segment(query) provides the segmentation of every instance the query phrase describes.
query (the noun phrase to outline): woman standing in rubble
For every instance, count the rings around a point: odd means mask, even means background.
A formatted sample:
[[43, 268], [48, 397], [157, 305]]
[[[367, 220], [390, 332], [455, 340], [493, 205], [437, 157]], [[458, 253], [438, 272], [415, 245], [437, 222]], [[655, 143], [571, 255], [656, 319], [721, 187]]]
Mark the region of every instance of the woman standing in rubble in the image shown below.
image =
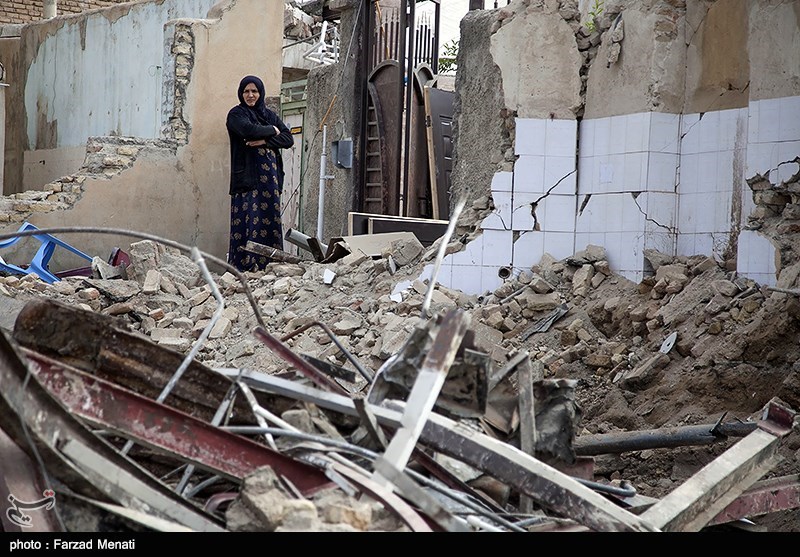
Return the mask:
[[266, 107], [264, 100], [265, 90], [262, 80], [250, 74], [242, 79], [238, 88], [239, 103], [229, 111], [226, 121], [230, 142], [231, 164], [229, 193], [231, 197], [230, 239], [228, 257], [228, 262], [241, 271], [262, 271], [270, 260], [266, 257], [244, 250], [248, 240], [270, 247], [283, 250], [283, 236], [281, 216], [281, 198], [284, 176], [282, 156], [279, 150], [293, 147], [294, 141], [291, 132], [274, 111]]

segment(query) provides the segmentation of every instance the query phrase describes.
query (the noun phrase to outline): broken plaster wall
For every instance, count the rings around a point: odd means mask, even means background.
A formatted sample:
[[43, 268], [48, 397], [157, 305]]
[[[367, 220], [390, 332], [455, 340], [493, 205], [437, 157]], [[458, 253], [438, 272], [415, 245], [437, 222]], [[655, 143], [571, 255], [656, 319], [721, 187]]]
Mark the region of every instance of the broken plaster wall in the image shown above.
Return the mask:
[[23, 27], [19, 44], [19, 58], [10, 81], [10, 104], [25, 107], [23, 112], [16, 111], [8, 123], [9, 133], [6, 149], [16, 151], [4, 175], [4, 194], [41, 188], [52, 180], [76, 171], [84, 160], [86, 139], [92, 136], [126, 136], [156, 139], [160, 137], [164, 55], [164, 22], [181, 17], [204, 17], [216, 0], [162, 0], [124, 4], [77, 15], [65, 15]]
[[[280, 92], [282, 33], [263, 33], [263, 29], [282, 29], [283, 6], [279, 3], [265, 4], [259, 0], [228, 0], [220, 3], [208, 14], [213, 19], [179, 19], [157, 23], [162, 34], [158, 41], [165, 49], [164, 68], [173, 73], [164, 82], [171, 92], [162, 99], [167, 123], [164, 139], [101, 136], [86, 138], [86, 159], [80, 169], [46, 185], [42, 191], [29, 191], [0, 199], [0, 214], [5, 218], [4, 231], [16, 230], [25, 219], [41, 227], [72, 226], [100, 226], [145, 232], [192, 246], [224, 259], [228, 248], [230, 211], [229, 185], [229, 148], [225, 120], [228, 110], [238, 102], [236, 91], [242, 75], [255, 74], [264, 78], [268, 100], [273, 106]], [[64, 239], [88, 254], [106, 259], [114, 246], [126, 247], [136, 238], [82, 234], [64, 235]], [[24, 247], [20, 241], [19, 261], [24, 262]], [[14, 257], [5, 250], [3, 258], [16, 263]], [[55, 258], [54, 265], [68, 269]]]
[[[459, 77], [454, 194], [465, 193], [472, 209], [463, 219], [474, 228], [465, 250], [445, 258], [439, 277], [441, 283], [476, 294], [492, 291], [499, 282], [494, 273], [501, 258], [518, 271], [536, 264], [546, 252], [561, 259], [592, 244], [604, 246], [612, 269], [637, 282], [649, 273], [644, 255], [645, 248], [678, 255], [711, 254], [724, 264], [740, 273], [773, 285], [780, 266], [745, 260], [737, 246], [738, 230], [753, 206], [752, 193], [745, 183], [745, 166], [760, 159], [773, 174], [796, 172], [800, 115], [797, 98], [797, 3], [776, 1], [742, 2], [722, 0], [715, 2], [608, 2], [593, 34], [576, 22], [576, 2], [526, 2], [517, 0], [506, 9], [467, 15], [463, 22], [459, 67], [475, 58], [483, 65]], [[531, 71], [539, 82], [561, 84], [560, 95], [547, 95], [544, 86], [535, 92], [541, 106], [549, 107], [549, 114], [524, 113], [506, 101], [514, 96], [505, 89], [530, 78]], [[576, 32], [571, 40], [549, 41], [543, 32], [529, 43], [516, 19], [551, 18], [555, 13]], [[535, 60], [553, 53], [560, 65], [514, 63], [521, 75], [503, 76], [495, 94], [489, 94], [479, 83], [516, 58], [520, 49]], [[759, 107], [765, 107], [774, 138], [765, 140], [764, 155], [754, 157], [753, 126], [763, 116]], [[576, 107], [568, 94], [570, 83], [562, 74], [586, 75], [585, 105]], [[716, 35], [723, 34], [727, 53], [745, 53], [751, 62], [730, 62], [723, 68], [708, 61], [720, 56]], [[501, 41], [503, 28], [518, 28], [513, 38], [519, 50], [491, 48], [488, 58], [486, 44]], [[512, 129], [514, 164], [508, 171], [509, 148], [502, 140], [502, 129]], [[757, 84], [771, 99], [758, 99], [747, 84]], [[747, 250], [753, 257], [763, 255], [763, 240]], [[589, 67], [574, 60], [575, 46]], [[713, 99], [703, 112], [691, 112]], [[491, 166], [491, 176], [480, 174]], [[745, 29], [744, 36], [729, 32]]]

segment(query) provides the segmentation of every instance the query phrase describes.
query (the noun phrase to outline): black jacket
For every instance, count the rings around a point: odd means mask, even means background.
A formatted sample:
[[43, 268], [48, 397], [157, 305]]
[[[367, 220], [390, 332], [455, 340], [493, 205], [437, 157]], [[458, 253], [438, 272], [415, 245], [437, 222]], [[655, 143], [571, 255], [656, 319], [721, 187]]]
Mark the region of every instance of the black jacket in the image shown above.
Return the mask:
[[[255, 160], [256, 150], [262, 147], [248, 147], [244, 142], [254, 140], [267, 139], [267, 147], [275, 152], [278, 169], [279, 190], [282, 191], [284, 178], [283, 161], [279, 149], [291, 148], [294, 144], [294, 140], [290, 130], [273, 111], [268, 111], [270, 118], [275, 120], [268, 125], [261, 125], [252, 115], [250, 109], [241, 105], [237, 105], [230, 110], [227, 116], [226, 123], [230, 141], [231, 171], [229, 191], [230, 195], [255, 189], [258, 183], [258, 170]], [[272, 124], [279, 129], [280, 133], [276, 134]]]

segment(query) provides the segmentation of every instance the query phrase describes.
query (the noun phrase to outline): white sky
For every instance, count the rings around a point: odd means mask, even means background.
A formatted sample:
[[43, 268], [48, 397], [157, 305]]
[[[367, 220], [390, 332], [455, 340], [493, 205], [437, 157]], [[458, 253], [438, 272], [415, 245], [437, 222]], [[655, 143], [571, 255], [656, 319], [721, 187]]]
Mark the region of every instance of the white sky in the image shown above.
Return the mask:
[[[441, 12], [440, 35], [439, 45], [443, 45], [454, 39], [458, 39], [460, 34], [460, 22], [468, 10], [469, 4], [469, 0], [441, 0]], [[435, 5], [431, 2], [427, 1], [416, 4], [415, 13], [420, 14], [427, 12], [431, 15], [431, 21], [433, 24], [433, 18]]]

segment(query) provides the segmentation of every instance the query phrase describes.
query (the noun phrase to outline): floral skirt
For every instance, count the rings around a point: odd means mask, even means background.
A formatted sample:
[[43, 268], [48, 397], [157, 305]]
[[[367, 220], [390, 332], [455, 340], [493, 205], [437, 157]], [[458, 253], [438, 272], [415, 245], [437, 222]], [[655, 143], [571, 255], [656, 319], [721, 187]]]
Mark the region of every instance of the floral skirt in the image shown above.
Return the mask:
[[259, 149], [260, 182], [255, 190], [235, 194], [231, 197], [230, 241], [227, 261], [241, 271], [262, 271], [271, 260], [267, 257], [245, 250], [246, 243], [250, 241], [283, 250], [283, 238], [280, 195], [274, 154], [271, 150]]

